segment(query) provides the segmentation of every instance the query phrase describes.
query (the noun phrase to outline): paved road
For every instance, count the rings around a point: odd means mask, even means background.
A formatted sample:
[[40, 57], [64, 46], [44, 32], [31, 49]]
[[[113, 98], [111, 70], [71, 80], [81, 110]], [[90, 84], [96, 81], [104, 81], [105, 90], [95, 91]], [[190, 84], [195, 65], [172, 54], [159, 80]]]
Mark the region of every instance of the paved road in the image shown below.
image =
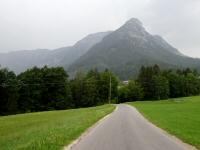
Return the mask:
[[151, 124], [139, 114], [137, 110], [127, 105], [119, 104], [117, 110], [113, 113], [109, 117], [99, 124], [94, 128], [78, 143], [72, 147], [72, 150], [187, 150], [186, 146], [178, 142]]

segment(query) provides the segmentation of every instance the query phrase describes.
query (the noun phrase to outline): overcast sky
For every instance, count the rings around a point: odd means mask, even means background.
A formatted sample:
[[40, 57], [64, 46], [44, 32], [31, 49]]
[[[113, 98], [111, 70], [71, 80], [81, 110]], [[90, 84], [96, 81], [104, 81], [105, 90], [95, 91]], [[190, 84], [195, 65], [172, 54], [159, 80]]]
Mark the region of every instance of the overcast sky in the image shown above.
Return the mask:
[[151, 34], [158, 34], [162, 36], [175, 47], [179, 49], [183, 53], [195, 57], [200, 57], [200, 0], [0, 0], [0, 52], [30, 49], [45, 48], [52, 49], [61, 47], [71, 45], [88, 34], [98, 32], [116, 29], [129, 19], [133, 17], [137, 18], [142, 21], [144, 25]]

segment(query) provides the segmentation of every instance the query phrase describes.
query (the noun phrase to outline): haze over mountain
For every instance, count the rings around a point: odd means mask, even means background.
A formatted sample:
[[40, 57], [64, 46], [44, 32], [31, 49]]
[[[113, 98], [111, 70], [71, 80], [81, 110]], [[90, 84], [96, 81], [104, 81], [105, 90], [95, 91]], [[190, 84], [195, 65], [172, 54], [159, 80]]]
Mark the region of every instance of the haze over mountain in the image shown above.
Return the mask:
[[89, 35], [84, 38], [76, 43], [74, 46], [69, 47], [65, 47], [53, 50], [42, 49], [34, 50], [29, 50], [17, 51], [6, 53], [0, 53], [0, 65], [3, 67], [7, 67], [12, 70], [18, 73], [22, 72], [31, 67], [36, 66], [41, 67], [46, 65], [51, 66], [64, 66], [66, 67], [77, 59], [89, 50], [92, 46], [101, 41], [103, 37], [110, 33], [110, 31], [106, 32], [102, 32]]
[[148, 33], [139, 20], [135, 18], [133, 18], [128, 21], [125, 24], [115, 31], [111, 31], [91, 34], [79, 41], [73, 46], [60, 48], [55, 50], [47, 50], [43, 49], [28, 51], [19, 51], [7, 53], [0, 54], [0, 63], [3, 67], [7, 67], [17, 73], [21, 72], [31, 67], [36, 66], [40, 67], [45, 65], [52, 66], [63, 66], [68, 72], [72, 77], [76, 72], [77, 70], [88, 71], [89, 69], [96, 68], [99, 70], [109, 69], [118, 75], [123, 79], [127, 79], [132, 76], [138, 73], [139, 69], [143, 64], [144, 66], [157, 64], [164, 68], [183, 68], [188, 67], [195, 68], [200, 70], [200, 59], [192, 58], [184, 55], [175, 48], [165, 41], [161, 36]]
[[169, 44], [161, 37], [157, 35], [152, 35], [146, 31], [141, 22], [137, 19], [133, 18], [125, 23], [124, 25], [115, 31], [104, 37], [102, 41], [93, 46], [89, 51], [82, 56], [69, 67], [68, 70], [72, 74], [78, 70], [88, 70], [92, 68], [98, 68], [100, 71], [107, 68], [113, 71], [121, 77], [121, 78], [126, 79], [131, 76], [137, 73], [139, 69], [142, 65], [150, 65], [157, 64], [164, 68], [175, 68], [190, 67], [199, 69], [200, 63], [200, 59], [196, 59], [189, 57], [183, 55], [175, 48]]

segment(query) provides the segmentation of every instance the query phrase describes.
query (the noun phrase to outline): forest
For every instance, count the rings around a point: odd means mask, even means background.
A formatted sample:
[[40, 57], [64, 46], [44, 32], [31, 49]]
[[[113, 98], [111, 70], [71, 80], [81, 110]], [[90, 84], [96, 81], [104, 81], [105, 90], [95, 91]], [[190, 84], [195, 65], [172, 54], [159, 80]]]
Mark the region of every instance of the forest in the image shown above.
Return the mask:
[[200, 79], [197, 71], [189, 68], [173, 70], [161, 70], [158, 65], [152, 66], [142, 66], [138, 75], [135, 79], [129, 80], [128, 84], [124, 84], [116, 75], [107, 69], [100, 73], [96, 68], [84, 73], [78, 70], [74, 78], [70, 79], [66, 71], [61, 67], [48, 67], [46, 66], [42, 68], [34, 67], [18, 75], [13, 72], [5, 68], [0, 68], [0, 115], [6, 115], [31, 112], [55, 110], [60, 110], [74, 108], [88, 107], [100, 105], [108, 103], [121, 103], [131, 101], [156, 100], [196, 95], [200, 95]]

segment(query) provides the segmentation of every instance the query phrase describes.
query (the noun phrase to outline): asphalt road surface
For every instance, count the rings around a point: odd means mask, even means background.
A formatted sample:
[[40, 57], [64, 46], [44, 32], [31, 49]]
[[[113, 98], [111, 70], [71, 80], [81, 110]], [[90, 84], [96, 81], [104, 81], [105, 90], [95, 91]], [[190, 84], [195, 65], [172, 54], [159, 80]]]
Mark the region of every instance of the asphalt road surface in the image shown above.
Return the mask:
[[118, 105], [118, 109], [114, 112], [107, 118], [100, 123], [95, 127], [75, 145], [70, 150], [188, 150], [189, 148], [185, 145], [166, 134], [156, 127], [147, 121], [136, 109], [124, 104]]

